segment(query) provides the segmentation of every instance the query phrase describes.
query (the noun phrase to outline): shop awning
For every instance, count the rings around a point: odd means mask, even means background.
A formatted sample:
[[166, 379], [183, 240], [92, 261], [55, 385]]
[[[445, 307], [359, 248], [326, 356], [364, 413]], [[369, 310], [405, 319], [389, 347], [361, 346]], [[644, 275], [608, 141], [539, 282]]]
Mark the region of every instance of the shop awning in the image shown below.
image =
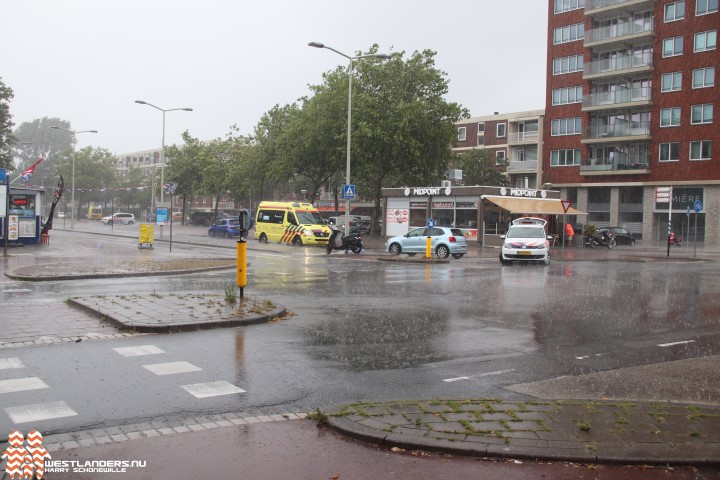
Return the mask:
[[[487, 200], [511, 213], [524, 214], [538, 214], [561, 215], [565, 213], [560, 199], [525, 198], [521, 197], [512, 197], [488, 195], [484, 195], [480, 198]], [[587, 213], [570, 207], [567, 212], [568, 215], [587, 215]]]

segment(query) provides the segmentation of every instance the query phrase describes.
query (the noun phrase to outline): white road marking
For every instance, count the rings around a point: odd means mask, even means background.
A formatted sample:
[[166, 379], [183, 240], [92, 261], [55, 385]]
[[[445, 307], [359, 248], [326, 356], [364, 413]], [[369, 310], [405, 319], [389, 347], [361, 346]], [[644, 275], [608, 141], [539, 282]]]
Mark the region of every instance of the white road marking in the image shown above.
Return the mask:
[[49, 403], [26, 405], [14, 407], [9, 407], [4, 409], [14, 423], [24, 423], [37, 421], [79, 415], [75, 411], [68, 406], [64, 401], [58, 401]]
[[166, 353], [165, 351], [156, 346], [152, 345], [144, 345], [140, 346], [129, 347], [115, 348], [112, 349], [123, 356], [127, 357], [149, 355]]
[[203, 370], [202, 369], [189, 363], [184, 361], [180, 361], [176, 362], [170, 362], [157, 364], [143, 365], [144, 368], [157, 375], [166, 375], [199, 371]]
[[442, 381], [448, 382], [452, 382], [462, 380], [468, 380], [472, 378], [476, 378], [481, 377], [497, 375], [514, 371], [516, 369], [507, 369], [505, 370], [488, 372], [476, 375], [467, 376], [445, 379]]
[[684, 344], [687, 344], [695, 342], [695, 340], [688, 340], [686, 341], [681, 341], [669, 343], [662, 344], [658, 344], [659, 347], [666, 347]]
[[38, 377], [28, 377], [26, 378], [4, 380], [0, 381], [0, 394], [7, 393], [25, 391], [49, 388], [49, 386]]
[[14, 369], [26, 367], [19, 358], [15, 357], [9, 358], [0, 358], [0, 370], [9, 369]]
[[226, 381], [217, 381], [213, 382], [185, 385], [180, 387], [185, 390], [197, 398], [204, 398], [222, 395], [241, 393], [245, 393], [246, 391]]
[[588, 359], [592, 356], [596, 356], [597, 357], [609, 354], [611, 352], [606, 352], [602, 353], [598, 353], [589, 355], [582, 356], [580, 356], [574, 357], [579, 360]]
[[30, 289], [25, 289], [19, 288], [17, 289], [6, 289], [2, 291], [5, 293], [20, 293], [31, 292], [34, 290]]

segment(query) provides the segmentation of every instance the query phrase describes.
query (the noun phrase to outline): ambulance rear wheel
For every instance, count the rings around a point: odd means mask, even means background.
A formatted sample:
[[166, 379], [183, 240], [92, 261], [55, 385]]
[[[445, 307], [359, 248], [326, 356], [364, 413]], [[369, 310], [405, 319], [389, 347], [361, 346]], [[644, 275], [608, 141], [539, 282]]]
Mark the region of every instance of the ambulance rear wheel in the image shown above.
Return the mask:
[[266, 244], [268, 243], [268, 239], [266, 235], [267, 234], [262, 233], [259, 237], [259, 242], [262, 243]]
[[292, 242], [292, 245], [296, 247], [302, 247], [303, 245], [302, 238], [301, 240], [300, 236], [295, 236]]

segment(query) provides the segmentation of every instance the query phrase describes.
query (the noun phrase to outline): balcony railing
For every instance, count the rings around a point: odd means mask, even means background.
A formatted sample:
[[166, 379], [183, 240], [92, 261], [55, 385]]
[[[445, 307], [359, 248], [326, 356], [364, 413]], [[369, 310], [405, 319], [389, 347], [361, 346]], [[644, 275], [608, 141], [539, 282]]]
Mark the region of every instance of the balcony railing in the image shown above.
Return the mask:
[[590, 158], [584, 161], [580, 168], [580, 172], [599, 171], [616, 171], [639, 170], [646, 170], [649, 168], [648, 155], [636, 155], [629, 157], [626, 155], [619, 155], [612, 158]]
[[509, 134], [509, 143], [532, 142], [537, 142], [539, 137], [538, 131], [527, 131], [523, 132], [515, 132]]
[[643, 19], [643, 22], [638, 24], [631, 20], [628, 22], [589, 30], [585, 32], [585, 42], [588, 43], [596, 42], [604, 40], [617, 39], [641, 33], [652, 33], [653, 29], [653, 19]]
[[508, 165], [507, 172], [525, 172], [530, 171], [534, 172], [537, 171], [537, 160], [527, 160], [523, 161], [510, 161]]
[[599, 139], [619, 137], [646, 136], [650, 136], [650, 122], [645, 121], [643, 122], [633, 122], [619, 123], [608, 125], [591, 126], [586, 129], [584, 139]]
[[637, 88], [625, 88], [609, 92], [594, 93], [583, 96], [583, 108], [588, 107], [609, 106], [627, 103], [638, 102], [648, 102], [651, 98], [651, 87], [639, 87]]
[[584, 65], [584, 75], [590, 75], [609, 72], [618, 72], [635, 68], [652, 66], [652, 52], [646, 52], [641, 54], [634, 54], [618, 56], [613, 58], [593, 61], [589, 62]]
[[585, 0], [585, 12], [590, 11], [612, 6], [624, 4], [628, 3], [636, 3], [636, 0]]

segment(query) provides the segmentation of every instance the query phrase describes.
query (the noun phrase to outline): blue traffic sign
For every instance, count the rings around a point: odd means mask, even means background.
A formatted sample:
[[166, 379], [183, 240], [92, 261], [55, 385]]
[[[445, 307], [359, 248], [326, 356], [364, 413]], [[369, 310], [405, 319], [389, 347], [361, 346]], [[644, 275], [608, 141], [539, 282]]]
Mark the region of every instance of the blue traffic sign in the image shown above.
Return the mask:
[[694, 202], [694, 208], [697, 214], [698, 213], [702, 210], [702, 203], [699, 199]]
[[427, 228], [434, 228], [435, 226], [435, 220], [433, 218], [429, 218], [427, 221]]
[[343, 188], [343, 198], [346, 199], [354, 199], [356, 195], [355, 191], [355, 185], [351, 184], [349, 185], [344, 183]]

